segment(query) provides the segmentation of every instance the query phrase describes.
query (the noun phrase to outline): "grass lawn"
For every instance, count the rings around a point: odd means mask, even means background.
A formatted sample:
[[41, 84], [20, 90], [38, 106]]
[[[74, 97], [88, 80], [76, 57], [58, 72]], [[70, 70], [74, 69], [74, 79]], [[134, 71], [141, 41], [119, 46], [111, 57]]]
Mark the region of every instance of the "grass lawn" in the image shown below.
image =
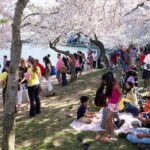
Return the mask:
[[[93, 97], [99, 85], [99, 81], [101, 74], [105, 72], [105, 70], [98, 71], [79, 77], [75, 83], [71, 83], [66, 87], [62, 88], [57, 85], [55, 87], [57, 96], [49, 98], [41, 97], [42, 103], [42, 113], [34, 118], [30, 119], [28, 116], [28, 112], [27, 108], [26, 108], [17, 114], [16, 137], [16, 150], [83, 150], [83, 145], [78, 142], [77, 139], [78, 136], [83, 136], [84, 142], [88, 142], [90, 145], [89, 150], [99, 150], [97, 149], [106, 150], [129, 150], [127, 149], [137, 150], [136, 145], [130, 143], [123, 139], [119, 139], [116, 143], [101, 143], [94, 140], [95, 136], [95, 132], [77, 132], [68, 125], [73, 121], [76, 116], [76, 111], [80, 104], [79, 97], [84, 94], [89, 95]], [[117, 79], [121, 78], [118, 70], [115, 70]], [[2, 135], [2, 124], [0, 124], [0, 139]]]

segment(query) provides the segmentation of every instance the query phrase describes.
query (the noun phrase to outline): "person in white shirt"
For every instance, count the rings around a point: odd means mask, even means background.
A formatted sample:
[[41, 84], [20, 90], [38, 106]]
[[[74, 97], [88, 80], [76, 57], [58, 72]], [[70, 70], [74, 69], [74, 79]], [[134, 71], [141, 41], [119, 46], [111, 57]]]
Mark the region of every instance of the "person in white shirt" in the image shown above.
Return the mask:
[[96, 69], [97, 63], [97, 55], [95, 50], [93, 53], [93, 68]]
[[145, 58], [143, 62], [144, 62], [144, 69], [142, 77], [144, 80], [144, 87], [145, 89], [148, 88], [149, 84], [150, 86], [150, 45], [148, 48], [148, 53]]

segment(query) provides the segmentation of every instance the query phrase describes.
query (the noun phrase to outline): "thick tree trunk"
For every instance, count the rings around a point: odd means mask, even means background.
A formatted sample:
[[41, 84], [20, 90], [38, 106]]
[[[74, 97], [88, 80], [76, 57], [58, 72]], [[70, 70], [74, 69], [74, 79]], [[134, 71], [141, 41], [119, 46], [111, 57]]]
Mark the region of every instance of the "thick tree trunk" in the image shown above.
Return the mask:
[[20, 31], [21, 21], [24, 9], [26, 6], [28, 2], [28, 0], [18, 0], [16, 5], [14, 17], [12, 25], [12, 33], [11, 52], [11, 64], [10, 69], [8, 75], [8, 80], [6, 93], [5, 98], [4, 112], [3, 125], [3, 133], [2, 146], [2, 150], [15, 150], [15, 108], [17, 93], [18, 87], [17, 83], [18, 71], [21, 54], [22, 44], [21, 40]]
[[90, 39], [90, 42], [97, 46], [98, 47], [100, 51], [100, 55], [101, 59], [105, 64], [108, 68], [109, 64], [109, 62], [106, 56], [105, 49], [103, 43], [100, 41], [98, 39], [96, 35], [94, 35], [95, 39], [93, 40], [94, 39]]
[[49, 42], [49, 45], [51, 49], [58, 53], [63, 54], [71, 58], [73, 62], [72, 63], [72, 64], [71, 68], [72, 66], [71, 71], [71, 80], [70, 81], [72, 82], [76, 80], [77, 79], [75, 65], [75, 58], [73, 54], [72, 54], [68, 51], [63, 51], [56, 48], [56, 46], [60, 39], [60, 37], [59, 37], [55, 39], [53, 43]]
[[72, 63], [71, 76], [71, 80], [70, 81], [72, 82], [76, 80], [77, 78], [75, 64], [75, 58], [72, 54], [72, 61], [73, 59]]

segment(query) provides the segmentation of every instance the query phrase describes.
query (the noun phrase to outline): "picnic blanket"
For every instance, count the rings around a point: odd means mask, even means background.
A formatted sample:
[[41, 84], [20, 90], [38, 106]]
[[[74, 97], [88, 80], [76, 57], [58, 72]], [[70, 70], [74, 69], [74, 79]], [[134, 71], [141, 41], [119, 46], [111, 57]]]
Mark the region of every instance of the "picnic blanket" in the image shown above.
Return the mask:
[[[94, 118], [92, 123], [91, 124], [87, 124], [80, 122], [76, 119], [70, 124], [70, 128], [71, 127], [77, 131], [96, 131], [94, 132], [100, 131], [104, 131], [100, 126], [100, 124], [102, 116], [102, 112], [101, 110], [98, 114], [97, 112], [97, 116]], [[133, 117], [131, 114], [127, 113], [119, 113], [119, 115], [120, 119], [124, 119], [125, 121], [125, 122], [121, 128], [114, 131], [117, 133], [122, 132], [127, 132], [131, 130], [133, 128], [131, 124], [132, 121], [139, 121], [140, 125], [141, 123], [138, 119], [134, 118]]]

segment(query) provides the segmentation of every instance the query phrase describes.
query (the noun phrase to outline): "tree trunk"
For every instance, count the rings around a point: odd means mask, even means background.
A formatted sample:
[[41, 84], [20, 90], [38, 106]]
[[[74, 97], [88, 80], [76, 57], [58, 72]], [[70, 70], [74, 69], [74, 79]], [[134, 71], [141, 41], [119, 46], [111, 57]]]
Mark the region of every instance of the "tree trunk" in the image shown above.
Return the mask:
[[28, 2], [28, 0], [18, 0], [16, 6], [13, 20], [12, 27], [12, 33], [11, 52], [11, 63], [8, 75], [8, 80], [6, 93], [5, 98], [4, 112], [3, 123], [3, 133], [2, 146], [2, 150], [15, 150], [15, 109], [16, 99], [17, 95], [18, 87], [17, 79], [19, 71], [19, 65], [21, 54], [22, 45], [20, 31], [21, 21], [24, 9], [26, 6]]
[[68, 51], [63, 51], [56, 48], [56, 46], [60, 39], [60, 37], [59, 37], [55, 39], [53, 43], [49, 42], [49, 45], [51, 49], [58, 53], [63, 54], [71, 58], [72, 59], [71, 74], [71, 80], [70, 81], [72, 82], [76, 80], [77, 78], [76, 73], [75, 62], [75, 58], [73, 54], [72, 54]]
[[72, 82], [76, 80], [77, 78], [75, 64], [75, 58], [72, 54], [72, 61], [73, 59], [72, 63], [71, 76], [71, 80], [70, 81]]
[[94, 37], [95, 37], [94, 41], [93, 39], [90, 39], [91, 44], [92, 43], [99, 48], [100, 52], [100, 56], [102, 61], [104, 62], [107, 67], [109, 66], [109, 62], [106, 56], [105, 49], [103, 43], [100, 41], [98, 39], [95, 33]]

